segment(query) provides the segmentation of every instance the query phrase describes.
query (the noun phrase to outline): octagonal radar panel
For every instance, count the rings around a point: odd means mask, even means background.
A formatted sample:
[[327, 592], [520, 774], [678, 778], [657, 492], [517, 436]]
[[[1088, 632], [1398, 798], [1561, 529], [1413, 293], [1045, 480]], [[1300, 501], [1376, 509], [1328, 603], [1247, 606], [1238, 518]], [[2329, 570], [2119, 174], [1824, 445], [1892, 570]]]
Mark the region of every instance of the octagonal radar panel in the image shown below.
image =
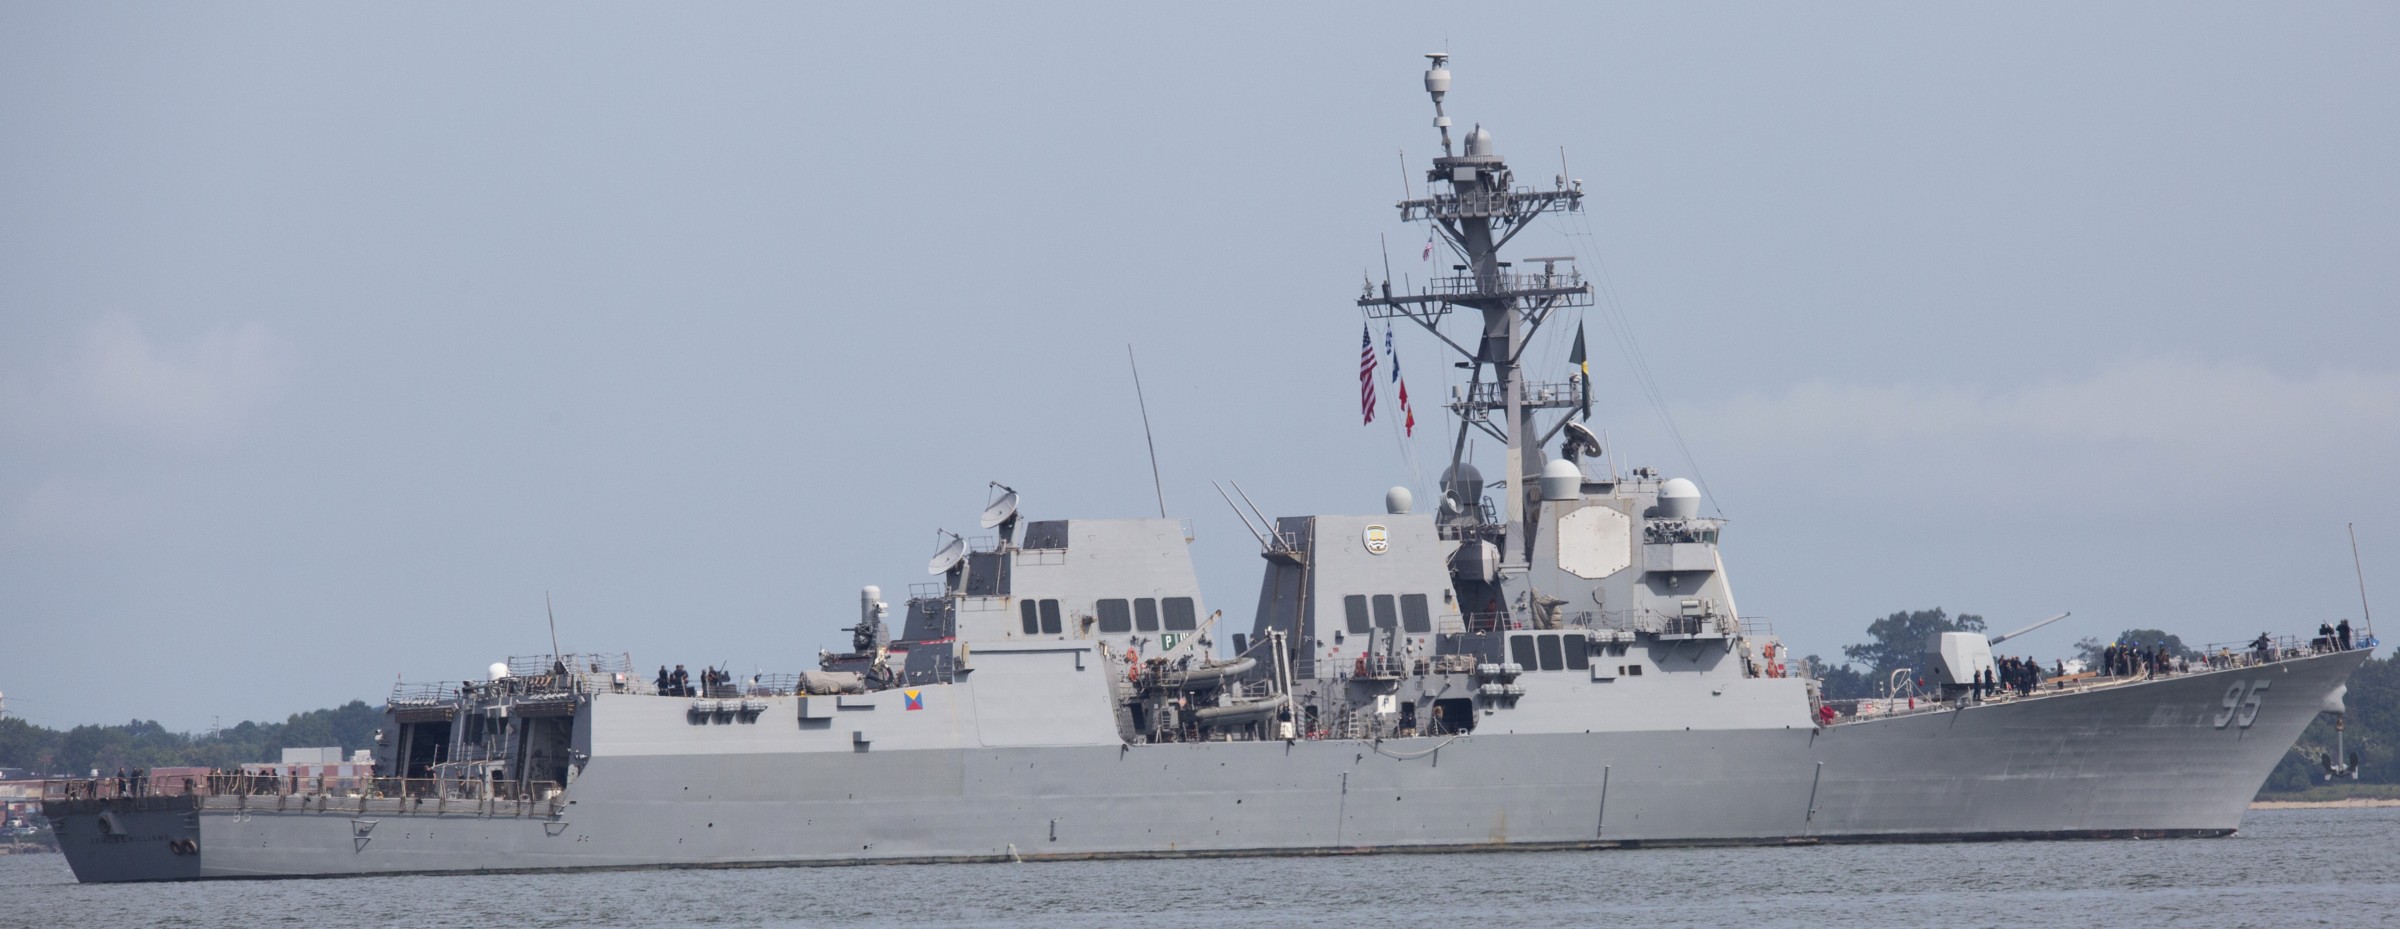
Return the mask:
[[1580, 578], [1595, 580], [1608, 577], [1630, 566], [1632, 559], [1632, 524], [1628, 516], [1609, 507], [1596, 505], [1579, 508], [1559, 518], [1556, 528], [1557, 559], [1560, 568]]

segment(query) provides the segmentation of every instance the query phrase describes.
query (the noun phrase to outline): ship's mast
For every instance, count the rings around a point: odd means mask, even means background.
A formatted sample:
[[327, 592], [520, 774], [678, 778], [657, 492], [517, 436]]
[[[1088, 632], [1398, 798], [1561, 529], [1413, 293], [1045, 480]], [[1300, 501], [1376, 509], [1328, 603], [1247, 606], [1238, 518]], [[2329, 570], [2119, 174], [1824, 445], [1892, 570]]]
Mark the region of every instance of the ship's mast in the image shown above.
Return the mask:
[[[1580, 211], [1581, 185], [1561, 175], [1550, 190], [1515, 185], [1512, 171], [1494, 149], [1491, 135], [1477, 125], [1465, 135], [1462, 154], [1454, 150], [1444, 102], [1451, 83], [1446, 54], [1434, 53], [1423, 81], [1434, 105], [1443, 153], [1427, 173], [1429, 197], [1399, 202], [1402, 221], [1426, 221], [1460, 260], [1451, 275], [1432, 278], [1417, 294], [1395, 293], [1388, 279], [1358, 299], [1370, 319], [1402, 317], [1418, 323], [1462, 355], [1471, 374], [1467, 388], [1448, 403], [1460, 426], [1445, 483], [1441, 517], [1446, 534], [1489, 541], [1499, 546], [1503, 567], [1523, 567], [1531, 547], [1530, 516], [1544, 457], [1541, 447], [1573, 417], [1564, 411], [1546, 430], [1537, 428], [1536, 417], [1541, 410], [1571, 410], [1579, 405], [1572, 384], [1527, 383], [1521, 371], [1522, 353], [1534, 333], [1560, 309], [1590, 305], [1592, 289], [1566, 258], [1542, 258], [1539, 272], [1519, 272], [1500, 258], [1500, 249], [1547, 210]], [[1477, 499], [1457, 499], [1461, 484], [1453, 480], [1465, 463], [1469, 431], [1481, 431], [1505, 447], [1507, 488], [1503, 513], [1485, 514]], [[1465, 344], [1442, 332], [1440, 324], [1455, 307], [1479, 311], [1481, 327]]]

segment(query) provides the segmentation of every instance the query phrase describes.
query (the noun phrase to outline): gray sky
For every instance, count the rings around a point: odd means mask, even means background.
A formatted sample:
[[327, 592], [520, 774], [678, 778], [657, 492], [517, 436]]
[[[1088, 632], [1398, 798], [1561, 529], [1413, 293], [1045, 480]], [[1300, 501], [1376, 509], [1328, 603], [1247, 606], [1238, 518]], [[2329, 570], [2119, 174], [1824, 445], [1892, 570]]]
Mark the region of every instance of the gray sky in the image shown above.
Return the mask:
[[[2400, 7], [2384, 4], [1562, 6], [1558, 7], [1114, 6], [232, 6], [13, 4], [0, 8], [0, 681], [12, 712], [51, 726], [149, 717], [182, 729], [382, 697], [392, 680], [462, 679], [505, 655], [547, 651], [541, 598], [551, 592], [568, 649], [630, 651], [635, 661], [797, 671], [854, 619], [857, 586], [920, 583], [937, 526], [969, 531], [992, 478], [1018, 486], [1033, 517], [1142, 515], [1154, 506], [1123, 346], [1139, 350], [1172, 511], [1194, 519], [1208, 604], [1247, 628], [1262, 563], [1206, 482], [1234, 478], [1274, 513], [1373, 512], [1391, 483], [1429, 484], [1445, 441], [1434, 407], [1450, 369], [1425, 335], [1401, 337], [1422, 420], [1413, 469], [1390, 430], [1356, 422], [1357, 287], [1387, 234], [1396, 269], [1422, 279], [1421, 229], [1396, 222], [1402, 155], [1420, 172], [1434, 145], [1418, 54], [1446, 46], [1456, 56], [1452, 114], [1489, 127], [1524, 179], [1547, 180], [1561, 157], [1589, 192], [1586, 221], [1530, 231], [1516, 255], [1574, 252], [1599, 271], [1730, 523], [1724, 549], [1740, 601], [1802, 652], [1834, 653], [1883, 612], [1940, 605], [2012, 625], [2066, 609], [2077, 617], [2021, 641], [2046, 658], [2080, 637], [2151, 625], [2210, 642], [2358, 615], [2344, 522], [2357, 521], [2369, 583], [2400, 608], [2400, 322]], [[1621, 463], [1690, 471], [1640, 392], [1605, 316], [1593, 312], [1599, 414]]]

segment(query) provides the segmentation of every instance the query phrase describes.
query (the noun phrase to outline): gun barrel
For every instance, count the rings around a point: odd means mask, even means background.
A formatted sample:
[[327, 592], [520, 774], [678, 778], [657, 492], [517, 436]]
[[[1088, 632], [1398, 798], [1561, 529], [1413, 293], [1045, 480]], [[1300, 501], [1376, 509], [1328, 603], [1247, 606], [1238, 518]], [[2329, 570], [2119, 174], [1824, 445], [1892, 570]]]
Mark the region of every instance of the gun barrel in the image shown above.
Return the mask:
[[2052, 623], [2070, 616], [2072, 612], [2062, 612], [2027, 626], [1989, 639], [1990, 643], [1995, 644], [2029, 633]]

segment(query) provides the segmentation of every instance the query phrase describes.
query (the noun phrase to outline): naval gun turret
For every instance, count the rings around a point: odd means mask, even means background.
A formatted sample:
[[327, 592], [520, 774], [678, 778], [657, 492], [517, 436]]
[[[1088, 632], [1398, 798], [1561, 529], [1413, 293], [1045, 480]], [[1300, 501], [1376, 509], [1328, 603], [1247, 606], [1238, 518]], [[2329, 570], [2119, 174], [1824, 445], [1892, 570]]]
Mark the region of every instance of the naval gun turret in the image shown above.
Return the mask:
[[1970, 631], [1941, 632], [1928, 644], [1926, 665], [1934, 670], [1933, 677], [1945, 697], [1955, 697], [1973, 690], [1978, 680], [1991, 681], [1998, 674], [1992, 646], [2025, 635], [2070, 616], [2072, 612], [2061, 612], [2027, 626], [1996, 636]]

